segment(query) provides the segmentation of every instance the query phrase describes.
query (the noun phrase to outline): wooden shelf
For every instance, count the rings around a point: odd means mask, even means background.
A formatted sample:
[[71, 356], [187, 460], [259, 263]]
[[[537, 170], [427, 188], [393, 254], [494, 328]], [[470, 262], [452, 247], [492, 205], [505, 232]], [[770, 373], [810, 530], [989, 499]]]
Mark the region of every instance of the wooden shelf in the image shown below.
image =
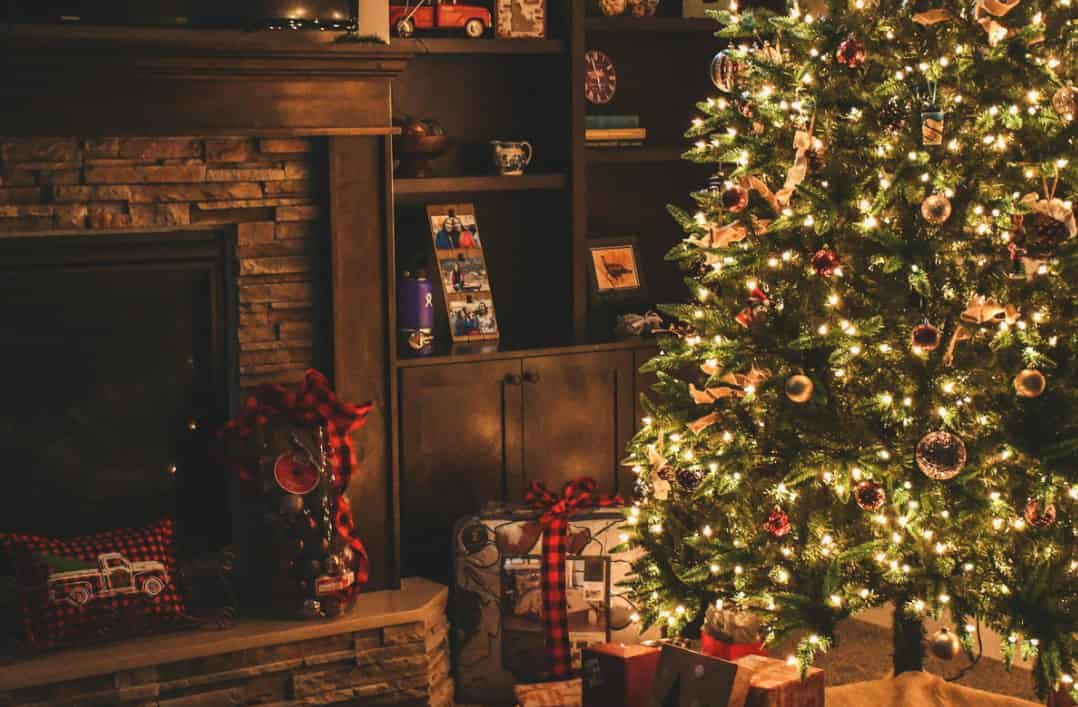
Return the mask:
[[709, 19], [671, 17], [660, 17], [638, 18], [626, 15], [610, 17], [590, 17], [585, 20], [585, 28], [587, 32], [605, 33], [640, 32], [679, 34], [695, 34], [704, 35], [713, 34], [721, 28], [716, 21]]
[[520, 176], [502, 176], [498, 175], [449, 177], [415, 178], [402, 178], [394, 180], [395, 194], [400, 195], [433, 194], [450, 193], [543, 190], [560, 190], [566, 188], [568, 181], [566, 174], [556, 173], [547, 174], [528, 174]]
[[438, 350], [433, 355], [399, 357], [395, 363], [397, 368], [408, 368], [522, 358], [528, 357], [603, 352], [611, 351], [652, 349], [657, 347], [656, 340], [634, 337], [627, 340], [603, 343], [568, 344], [557, 346], [524, 346], [516, 347], [505, 342], [496, 341], [478, 342], [471, 344], [458, 344]]
[[393, 48], [421, 55], [428, 54], [519, 54], [524, 55], [533, 54], [565, 54], [568, 48], [564, 41], [553, 39], [488, 39], [442, 38], [427, 38], [393, 39], [391, 44]]
[[595, 164], [621, 164], [644, 163], [677, 162], [682, 160], [682, 154], [688, 149], [680, 145], [646, 145], [641, 147], [609, 148], [588, 148], [586, 152], [588, 162]]

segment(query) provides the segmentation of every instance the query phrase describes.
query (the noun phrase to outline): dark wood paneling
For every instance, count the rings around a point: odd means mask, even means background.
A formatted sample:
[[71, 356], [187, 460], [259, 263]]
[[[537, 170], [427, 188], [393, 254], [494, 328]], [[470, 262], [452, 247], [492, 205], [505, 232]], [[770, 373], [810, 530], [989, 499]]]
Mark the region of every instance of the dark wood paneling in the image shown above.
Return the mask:
[[608, 493], [631, 490], [630, 474], [624, 473], [619, 464], [632, 433], [634, 409], [633, 357], [630, 350], [610, 353], [529, 358], [524, 360], [523, 477], [519, 488], [510, 490], [521, 493], [529, 481], [540, 480], [553, 489], [581, 476], [593, 477], [599, 482], [601, 490]]
[[360, 533], [371, 556], [370, 589], [381, 589], [399, 586], [396, 535], [397, 504], [388, 452], [391, 407], [387, 393], [389, 364], [386, 259], [386, 231], [384, 139], [374, 137], [336, 137], [330, 139], [329, 163], [333, 294], [334, 368], [335, 385], [340, 398], [353, 401], [372, 400], [376, 406], [355, 438], [361, 451], [361, 471], [353, 479], [348, 494], [357, 518]]
[[401, 371], [401, 415], [402, 561], [406, 575], [418, 574], [446, 582], [450, 570], [451, 526], [463, 516], [480, 510], [485, 503], [506, 497], [506, 475], [520, 476], [521, 365], [519, 361], [494, 362], [407, 369]]

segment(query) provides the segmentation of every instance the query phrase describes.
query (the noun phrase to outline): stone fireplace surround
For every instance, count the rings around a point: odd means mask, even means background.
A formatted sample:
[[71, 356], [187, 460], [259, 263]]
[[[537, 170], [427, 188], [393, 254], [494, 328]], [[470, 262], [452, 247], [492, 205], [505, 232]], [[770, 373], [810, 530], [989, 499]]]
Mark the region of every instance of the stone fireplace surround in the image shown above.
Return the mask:
[[395, 531], [399, 505], [396, 481], [389, 473], [388, 399], [392, 386], [386, 359], [388, 291], [385, 273], [390, 198], [390, 81], [411, 59], [407, 52], [366, 44], [337, 44], [324, 33], [260, 34], [54, 27], [8, 27], [0, 36], [0, 137], [0, 239], [46, 235], [91, 239], [97, 234], [235, 227], [238, 245], [240, 385], [246, 390], [264, 381], [290, 381], [311, 364], [329, 371], [342, 398], [375, 400], [376, 408], [359, 438], [363, 469], [349, 493], [372, 557], [372, 590], [361, 596], [356, 611], [332, 623], [242, 619], [230, 631], [171, 634], [35, 657], [0, 666], [0, 704], [83, 705], [369, 704], [452, 705], [444, 588], [422, 580], [399, 580]]
[[311, 366], [324, 368], [329, 355], [325, 345], [330, 335], [324, 286], [328, 246], [324, 211], [320, 204], [319, 165], [325, 163], [325, 142], [316, 138], [182, 137], [110, 137], [102, 138], [0, 138], [0, 238], [56, 233], [75, 238], [91, 238], [95, 233], [168, 230], [225, 225], [235, 226], [237, 238], [239, 308], [238, 329], [240, 387], [246, 391], [263, 382], [294, 382]]

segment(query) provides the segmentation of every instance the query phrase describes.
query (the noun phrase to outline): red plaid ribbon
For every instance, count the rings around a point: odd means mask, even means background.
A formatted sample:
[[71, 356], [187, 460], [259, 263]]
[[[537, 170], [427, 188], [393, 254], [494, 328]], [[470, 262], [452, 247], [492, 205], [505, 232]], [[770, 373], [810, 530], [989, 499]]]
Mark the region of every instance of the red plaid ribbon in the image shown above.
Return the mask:
[[563, 679], [569, 677], [571, 672], [565, 573], [568, 519], [570, 515], [579, 510], [620, 505], [624, 503], [619, 494], [612, 497], [596, 493], [597, 483], [593, 478], [579, 478], [566, 484], [560, 497], [549, 491], [541, 482], [532, 481], [525, 495], [525, 501], [534, 508], [546, 509], [539, 519], [544, 531], [541, 563], [543, 580], [542, 591], [544, 626], [547, 655], [552, 679]]
[[[250, 435], [256, 427], [266, 424], [271, 417], [282, 416], [297, 424], [306, 425], [324, 425], [327, 430], [328, 455], [333, 478], [336, 533], [349, 542], [357, 559], [356, 579], [353, 591], [365, 584], [369, 576], [369, 562], [367, 553], [360, 539], [353, 534], [355, 523], [345, 492], [358, 465], [350, 434], [364, 425], [368, 413], [373, 407], [372, 402], [359, 405], [341, 402], [332, 390], [326, 377], [314, 369], [305, 372], [304, 380], [296, 387], [267, 384], [260, 386], [252, 397], [248, 398], [241, 413], [227, 423], [219, 434], [223, 437], [232, 430], [242, 438]], [[253, 480], [256, 476], [245, 466], [237, 465], [236, 470], [242, 480]]]

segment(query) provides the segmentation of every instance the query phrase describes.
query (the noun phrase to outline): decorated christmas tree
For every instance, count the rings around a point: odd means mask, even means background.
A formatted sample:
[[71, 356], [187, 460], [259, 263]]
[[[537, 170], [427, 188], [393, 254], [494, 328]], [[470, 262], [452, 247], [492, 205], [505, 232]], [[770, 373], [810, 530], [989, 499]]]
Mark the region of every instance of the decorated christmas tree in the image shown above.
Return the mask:
[[[921, 669], [926, 645], [943, 658], [960, 648], [977, 653], [983, 626], [1000, 633], [1004, 658], [1033, 658], [1037, 691], [1071, 690], [1078, 625], [1078, 326], [1078, 233], [1071, 201], [1078, 186], [1076, 59], [1078, 12], [1069, 0], [824, 0], [814, 7], [792, 5], [782, 16], [765, 10], [717, 11], [718, 37], [730, 40], [711, 65], [716, 94], [699, 104], [686, 159], [714, 165], [714, 178], [691, 196], [694, 209], [670, 208], [686, 236], [667, 256], [683, 268], [693, 302], [665, 308], [678, 322], [646, 368], [656, 373], [655, 396], [626, 461], [637, 473], [640, 499], [630, 513], [630, 541], [647, 550], [635, 569], [640, 621], [691, 633], [713, 605], [759, 614], [771, 640], [804, 628], [796, 657], [804, 666], [831, 643], [837, 623], [863, 608], [894, 604], [895, 671]], [[926, 637], [923, 620], [941, 619], [952, 631]]]

